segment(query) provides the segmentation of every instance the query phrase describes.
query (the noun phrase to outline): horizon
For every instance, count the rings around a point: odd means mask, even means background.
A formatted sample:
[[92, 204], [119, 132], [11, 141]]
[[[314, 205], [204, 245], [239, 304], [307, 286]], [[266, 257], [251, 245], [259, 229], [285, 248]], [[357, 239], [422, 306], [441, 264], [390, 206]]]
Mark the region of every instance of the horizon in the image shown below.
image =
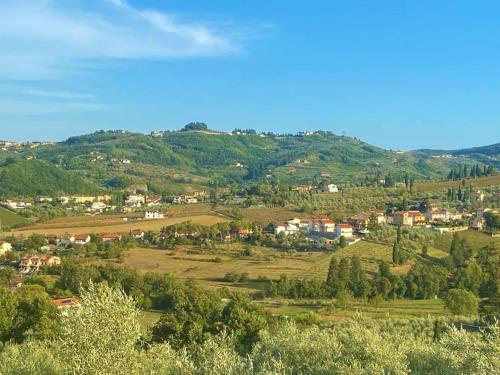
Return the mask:
[[475, 147], [500, 141], [493, 138], [500, 127], [498, 83], [500, 79], [500, 52], [496, 47], [500, 32], [500, 4], [492, 1], [481, 1], [473, 5], [459, 1], [451, 5], [435, 3], [429, 0], [402, 2], [383, 1], [371, 4], [361, 0], [345, 3], [319, 1], [312, 6], [296, 0], [284, 4], [279, 1], [244, 3], [221, 0], [166, 4], [158, 0], [90, 0], [60, 1], [14, 0], [0, 5], [3, 21], [0, 25], [2, 56], [0, 60], [0, 138], [10, 139], [55, 140], [108, 128], [117, 128], [131, 131], [172, 130], [196, 117], [224, 131], [240, 128], [289, 133], [318, 128], [355, 137], [387, 149], [455, 149]]
[[[58, 143], [66, 141], [69, 137], [78, 137], [96, 133], [101, 131], [108, 132], [115, 132], [120, 131], [148, 136], [155, 132], [169, 131], [172, 132], [178, 132], [182, 130], [183, 126], [175, 129], [155, 129], [147, 131], [121, 129], [115, 128], [117, 129], [101, 129], [89, 132], [74, 134], [58, 139], [19, 139], [0, 137], [0, 141], [25, 143], [42, 142], [54, 142]], [[451, 149], [446, 149], [422, 147], [411, 149], [406, 149], [394, 147], [384, 147], [384, 146], [369, 142], [355, 135], [343, 134], [332, 132], [336, 136], [345, 136], [371, 145], [389, 151], [403, 151], [408, 152], [422, 150], [447, 151], [454, 151], [464, 149], [468, 149], [486, 146], [492, 146], [498, 144], [499, 142], [495, 142]], [[268, 130], [253, 129], [251, 128], [245, 129], [237, 128], [243, 130], [255, 130], [259, 134], [271, 132], [277, 135], [288, 134], [294, 136], [302, 132], [313, 131], [311, 132], [332, 131], [325, 129], [306, 129], [293, 132], [285, 132], [281, 133], [276, 131]], [[211, 127], [207, 125], [207, 131], [219, 132], [227, 135], [232, 133], [236, 128], [229, 130], [224, 130]], [[188, 130], [195, 132], [199, 130]]]

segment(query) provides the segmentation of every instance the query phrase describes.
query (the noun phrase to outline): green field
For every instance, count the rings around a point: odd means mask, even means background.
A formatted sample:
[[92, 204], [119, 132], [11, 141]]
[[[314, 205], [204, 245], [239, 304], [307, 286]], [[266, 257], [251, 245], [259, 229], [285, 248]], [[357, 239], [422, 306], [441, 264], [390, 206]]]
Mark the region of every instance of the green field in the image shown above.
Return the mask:
[[336, 306], [330, 301], [291, 301], [280, 299], [282, 300], [266, 300], [259, 302], [266, 310], [274, 314], [293, 316], [310, 311], [313, 311], [321, 316], [323, 321], [334, 321], [352, 319], [358, 316], [377, 319], [418, 317], [439, 316], [446, 316], [450, 314], [445, 309], [442, 300], [438, 299], [418, 300], [399, 300], [381, 301], [375, 304], [367, 302], [357, 301], [350, 302], [341, 308]]
[[23, 217], [9, 210], [2, 207], [0, 207], [0, 220], [1, 228], [17, 226], [16, 225], [24, 224], [27, 220]]

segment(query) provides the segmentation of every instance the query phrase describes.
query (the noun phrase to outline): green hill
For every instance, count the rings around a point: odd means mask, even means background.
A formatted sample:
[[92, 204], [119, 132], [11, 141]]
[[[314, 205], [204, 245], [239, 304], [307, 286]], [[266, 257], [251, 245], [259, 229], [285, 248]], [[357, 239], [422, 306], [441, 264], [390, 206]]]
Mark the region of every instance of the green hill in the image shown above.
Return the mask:
[[98, 189], [96, 185], [73, 173], [57, 167], [53, 164], [49, 162], [40, 160], [24, 160], [10, 163], [0, 168], [0, 196], [19, 196], [50, 195], [61, 193], [78, 193], [97, 192]]
[[2, 207], [0, 207], [0, 229], [3, 229], [7, 227], [11, 228], [17, 225], [22, 224], [26, 222], [25, 218], [9, 210]]
[[[204, 123], [193, 123], [181, 130], [161, 132], [150, 135], [120, 131], [102, 131], [91, 134], [73, 137], [54, 145], [46, 145], [33, 149], [21, 150], [20, 157], [33, 156], [40, 162], [47, 161], [37, 168], [24, 172], [16, 164], [3, 168], [4, 172], [18, 169], [8, 174], [11, 183], [4, 191], [13, 191], [17, 193], [66, 191], [71, 192], [101, 188], [125, 188], [147, 184], [149, 188], [160, 192], [173, 193], [210, 186], [224, 186], [264, 180], [293, 184], [306, 183], [316, 183], [324, 179], [338, 184], [377, 181], [390, 173], [398, 181], [407, 173], [420, 180], [446, 178], [451, 167], [481, 163], [497, 165], [498, 158], [476, 152], [448, 158], [441, 158], [432, 153], [423, 151], [409, 152], [396, 152], [383, 149], [350, 137], [338, 136], [330, 132], [320, 131], [305, 135], [292, 135], [258, 134], [252, 131], [225, 133], [208, 129]], [[57, 173], [64, 174], [63, 180], [59, 185]], [[40, 180], [32, 179], [37, 173]], [[25, 177], [19, 179], [18, 173]]]

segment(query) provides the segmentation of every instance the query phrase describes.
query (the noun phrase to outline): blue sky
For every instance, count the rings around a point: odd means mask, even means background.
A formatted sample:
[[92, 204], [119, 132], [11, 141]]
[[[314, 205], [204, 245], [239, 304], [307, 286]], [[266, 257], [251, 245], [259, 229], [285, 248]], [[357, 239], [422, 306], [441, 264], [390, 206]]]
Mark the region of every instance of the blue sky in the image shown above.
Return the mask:
[[0, 139], [60, 139], [101, 129], [122, 129], [146, 132], [153, 130], [176, 129], [191, 121], [202, 121], [217, 129], [251, 128], [281, 132], [321, 129], [347, 134], [387, 148], [457, 148], [500, 142], [500, 3], [496, 1], [358, 0], [293, 1], [271, 0], [238, 1], [234, 0], [194, 0], [186, 1], [146, 0], [0, 0]]

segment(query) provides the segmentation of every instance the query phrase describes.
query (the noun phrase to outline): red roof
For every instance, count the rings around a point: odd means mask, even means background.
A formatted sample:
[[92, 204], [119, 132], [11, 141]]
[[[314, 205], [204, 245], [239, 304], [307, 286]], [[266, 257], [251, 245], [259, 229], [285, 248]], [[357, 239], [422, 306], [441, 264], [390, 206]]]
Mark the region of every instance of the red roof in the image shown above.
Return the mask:
[[75, 240], [78, 241], [86, 241], [88, 239], [89, 235], [90, 234], [77, 234], [79, 235], [75, 235]]
[[339, 227], [345, 229], [352, 228], [352, 225], [351, 224], [341, 223], [342, 224], [337, 224]]

